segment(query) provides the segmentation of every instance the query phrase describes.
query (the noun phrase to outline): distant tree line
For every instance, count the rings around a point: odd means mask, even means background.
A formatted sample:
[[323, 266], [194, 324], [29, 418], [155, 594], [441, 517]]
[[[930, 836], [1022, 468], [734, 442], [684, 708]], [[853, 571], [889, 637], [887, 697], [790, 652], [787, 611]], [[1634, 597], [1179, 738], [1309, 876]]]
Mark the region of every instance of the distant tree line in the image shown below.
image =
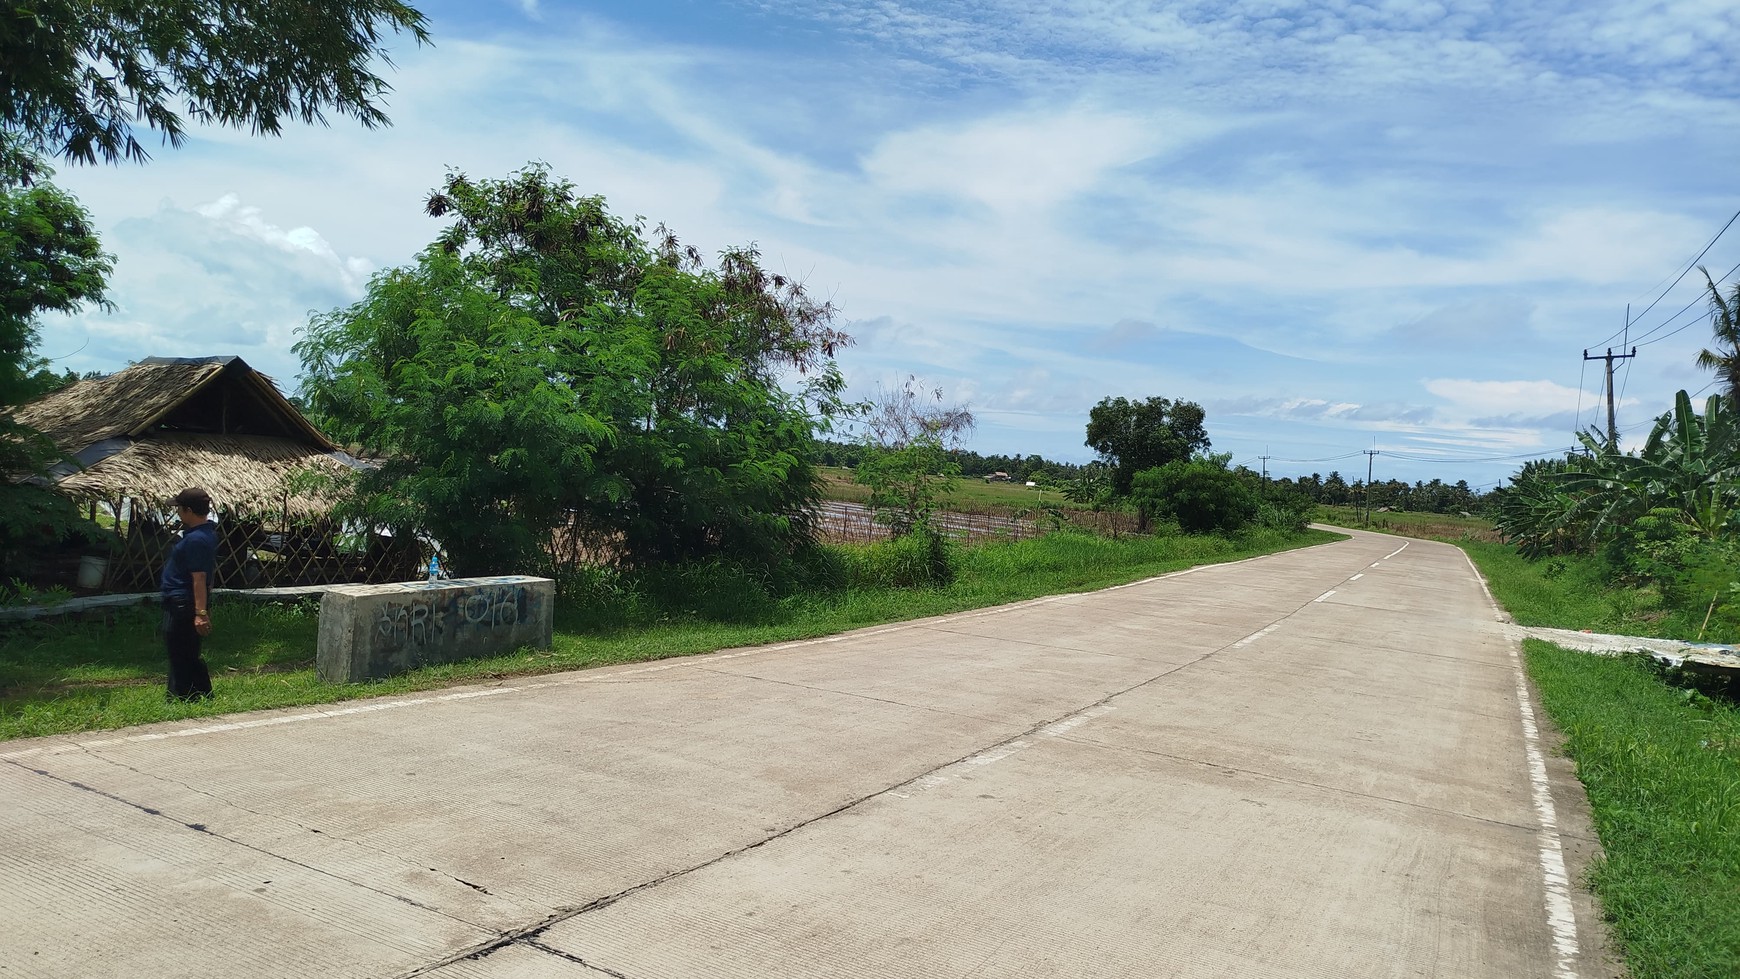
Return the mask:
[[[1436, 478], [1429, 481], [1417, 481], [1411, 484], [1397, 479], [1371, 482], [1370, 507], [1415, 512], [1445, 513], [1476, 512], [1486, 507], [1486, 497], [1469, 487], [1465, 479], [1449, 485]], [[1333, 471], [1326, 478], [1317, 473], [1293, 479], [1284, 477], [1270, 480], [1271, 485], [1284, 491], [1297, 491], [1315, 502], [1327, 505], [1367, 505], [1365, 480], [1346, 481], [1339, 472]]]
[[[1050, 460], [1038, 454], [1020, 455], [984, 454], [964, 449], [954, 449], [947, 452], [948, 459], [957, 466], [962, 477], [978, 479], [1001, 471], [1017, 482], [1061, 483], [1079, 476], [1083, 467], [1079, 464]], [[820, 465], [855, 469], [865, 456], [867, 449], [864, 443], [823, 440], [818, 443]]]

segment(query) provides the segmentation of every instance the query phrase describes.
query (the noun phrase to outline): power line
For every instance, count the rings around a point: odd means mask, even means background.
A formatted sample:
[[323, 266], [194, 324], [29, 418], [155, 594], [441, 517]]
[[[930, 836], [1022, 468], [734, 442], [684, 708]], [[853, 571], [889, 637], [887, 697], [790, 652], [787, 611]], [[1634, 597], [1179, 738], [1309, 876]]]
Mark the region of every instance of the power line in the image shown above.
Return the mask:
[[[1672, 291], [1697, 264], [1736, 221], [1740, 219], [1740, 210], [1737, 210], [1724, 226], [1710, 241], [1679, 273], [1671, 284], [1635, 317], [1639, 320]], [[1628, 318], [1625, 328], [1611, 335], [1593, 346], [1603, 346], [1626, 331], [1633, 320]]]
[[1341, 461], [1352, 458], [1361, 454], [1360, 452], [1356, 451], [1336, 456], [1314, 459], [1290, 459], [1276, 458], [1274, 461], [1291, 464], [1314, 463], [1332, 462]]
[[1401, 452], [1394, 450], [1389, 450], [1385, 453], [1403, 461], [1451, 466], [1488, 464], [1521, 461], [1574, 451], [1575, 445], [1556, 448], [1545, 448], [1512, 454], [1482, 457], [1429, 456]]
[[[1641, 346], [1660, 342], [1684, 330], [1699, 320], [1695, 319], [1667, 333], [1657, 336], [1653, 339], [1646, 339], [1658, 330], [1662, 329], [1672, 323], [1699, 302], [1704, 301], [1705, 297], [1701, 294], [1667, 320], [1643, 334], [1636, 340], [1636, 345]], [[1740, 270], [1740, 262], [1733, 267], [1719, 279], [1718, 283], [1724, 282]]]

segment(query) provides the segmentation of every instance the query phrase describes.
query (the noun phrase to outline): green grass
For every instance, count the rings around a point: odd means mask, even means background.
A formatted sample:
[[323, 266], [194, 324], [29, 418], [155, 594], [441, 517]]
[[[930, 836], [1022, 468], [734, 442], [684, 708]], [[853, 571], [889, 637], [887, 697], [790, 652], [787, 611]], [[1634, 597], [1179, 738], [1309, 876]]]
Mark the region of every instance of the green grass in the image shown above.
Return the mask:
[[1661, 638], [1694, 639], [1702, 617], [1665, 609], [1655, 589], [1612, 585], [1605, 581], [1597, 558], [1585, 555], [1568, 555], [1531, 561], [1520, 555], [1513, 546], [1491, 542], [1459, 541], [1485, 575], [1496, 596], [1519, 624]]
[[[1642, 656], [1602, 657], [1531, 640], [1524, 642], [1526, 662], [1548, 716], [1566, 736], [1565, 749], [1586, 789], [1605, 856], [1591, 869], [1589, 884], [1598, 896], [1634, 979], [1713, 979], [1740, 975], [1740, 706], [1698, 694]], [[1594, 558], [1570, 556], [1529, 562], [1505, 544], [1461, 541], [1503, 606], [1521, 624], [1669, 637], [1698, 626], [1665, 613], [1649, 591], [1606, 586]]]
[[166, 703], [163, 690], [164, 652], [155, 632], [158, 616], [149, 609], [121, 610], [112, 620], [12, 626], [0, 635], [0, 739], [94, 730], [221, 713], [324, 703], [509, 677], [660, 658], [827, 635], [866, 626], [1001, 604], [1055, 593], [1090, 590], [1204, 563], [1231, 560], [1334, 540], [1336, 535], [1313, 531], [1299, 536], [1255, 531], [1234, 541], [1213, 537], [1124, 537], [1116, 540], [1075, 533], [964, 548], [956, 555], [957, 579], [950, 586], [926, 589], [864, 588], [802, 593], [770, 602], [749, 621], [727, 622], [639, 607], [626, 619], [600, 616], [587, 601], [558, 613], [553, 648], [429, 668], [372, 684], [330, 685], [319, 682], [312, 671], [319, 611], [314, 605], [274, 606], [232, 601], [214, 605], [214, 631], [205, 646], [217, 693], [210, 702]]
[[1568, 738], [1566, 747], [1587, 790], [1605, 856], [1592, 870], [1591, 880], [1635, 979], [1711, 979], [1740, 976], [1740, 708], [1667, 685], [1645, 657], [1607, 658], [1572, 652], [1532, 639], [1524, 644], [1528, 665], [1549, 715]]
[[1314, 520], [1339, 526], [1359, 528], [1405, 536], [1459, 542], [1465, 539], [1497, 541], [1495, 525], [1484, 517], [1465, 517], [1455, 514], [1420, 513], [1396, 511], [1371, 513], [1368, 526], [1363, 508], [1351, 506], [1333, 506], [1318, 504]]
[[[1070, 509], [1087, 509], [1084, 505], [1067, 501], [1058, 487], [1043, 488], [1028, 487], [1020, 483], [987, 483], [980, 477], [959, 477], [953, 491], [940, 500], [944, 509], [980, 511], [984, 510], [1033, 509], [1042, 504]], [[821, 467], [825, 498], [860, 503], [868, 499], [870, 488], [854, 483], [851, 469], [833, 467]]]

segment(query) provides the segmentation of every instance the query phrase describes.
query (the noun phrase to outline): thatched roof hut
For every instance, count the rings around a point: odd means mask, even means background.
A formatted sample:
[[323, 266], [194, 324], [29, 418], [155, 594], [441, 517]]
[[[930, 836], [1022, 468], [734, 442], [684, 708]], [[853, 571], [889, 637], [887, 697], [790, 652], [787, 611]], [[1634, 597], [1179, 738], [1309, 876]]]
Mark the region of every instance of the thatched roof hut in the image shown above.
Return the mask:
[[49, 473], [60, 491], [79, 498], [109, 501], [129, 500], [152, 509], [168, 510], [167, 501], [186, 486], [204, 486], [225, 510], [310, 517], [325, 511], [324, 501], [306, 494], [290, 494], [286, 481], [292, 473], [310, 468], [340, 472], [360, 465], [307, 421], [267, 377], [250, 368], [239, 356], [199, 358], [149, 358], [108, 377], [79, 382], [18, 409], [15, 419], [44, 433], [79, 465], [62, 463]]

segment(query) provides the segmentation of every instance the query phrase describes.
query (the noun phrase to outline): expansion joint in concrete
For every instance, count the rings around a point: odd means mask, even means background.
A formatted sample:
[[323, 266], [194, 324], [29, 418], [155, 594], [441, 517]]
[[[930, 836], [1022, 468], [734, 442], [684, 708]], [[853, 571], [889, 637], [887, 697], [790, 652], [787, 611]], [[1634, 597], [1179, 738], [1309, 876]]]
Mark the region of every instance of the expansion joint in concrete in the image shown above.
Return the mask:
[[[264, 819], [279, 821], [308, 832], [322, 835], [332, 840], [370, 851], [408, 866], [420, 866], [417, 862], [407, 860], [400, 854], [347, 837], [335, 835], [321, 829], [284, 816], [280, 813], [263, 812], [184, 781], [148, 772], [81, 745], [81, 749], [87, 757], [115, 766], [140, 776], [180, 787], [192, 793], [206, 797], [221, 805]], [[447, 878], [461, 885], [486, 895], [491, 894], [487, 888], [429, 866], [428, 871]]]
[[516, 943], [579, 965], [585, 968], [616, 979], [632, 979], [625, 974], [586, 960], [581, 957], [546, 944], [533, 938], [525, 938]]
[[188, 822], [160, 810], [78, 781], [64, 778], [46, 770], [34, 768], [11, 759], [0, 758], [2, 762], [76, 790], [92, 794], [133, 809], [148, 816], [167, 821], [208, 838], [224, 842], [313, 873], [449, 919], [485, 931], [485, 926], [400, 894], [394, 893], [221, 833], [200, 822]]

